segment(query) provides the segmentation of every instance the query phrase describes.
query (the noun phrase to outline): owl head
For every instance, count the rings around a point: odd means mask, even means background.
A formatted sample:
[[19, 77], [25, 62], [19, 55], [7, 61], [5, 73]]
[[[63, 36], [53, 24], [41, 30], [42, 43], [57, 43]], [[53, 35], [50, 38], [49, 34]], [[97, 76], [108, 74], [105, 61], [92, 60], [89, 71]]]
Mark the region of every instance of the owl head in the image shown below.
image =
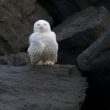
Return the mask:
[[40, 33], [44, 32], [48, 32], [51, 31], [50, 25], [47, 21], [43, 20], [37, 20], [39, 21], [35, 22], [33, 30], [35, 32], [42, 32]]

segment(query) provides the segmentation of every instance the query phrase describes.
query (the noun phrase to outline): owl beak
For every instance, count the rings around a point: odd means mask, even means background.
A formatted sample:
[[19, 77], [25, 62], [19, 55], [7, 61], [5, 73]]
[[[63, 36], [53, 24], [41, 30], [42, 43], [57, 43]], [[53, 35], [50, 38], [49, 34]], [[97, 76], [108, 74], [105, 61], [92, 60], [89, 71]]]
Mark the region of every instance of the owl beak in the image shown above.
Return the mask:
[[43, 27], [40, 26], [40, 29], [43, 30]]

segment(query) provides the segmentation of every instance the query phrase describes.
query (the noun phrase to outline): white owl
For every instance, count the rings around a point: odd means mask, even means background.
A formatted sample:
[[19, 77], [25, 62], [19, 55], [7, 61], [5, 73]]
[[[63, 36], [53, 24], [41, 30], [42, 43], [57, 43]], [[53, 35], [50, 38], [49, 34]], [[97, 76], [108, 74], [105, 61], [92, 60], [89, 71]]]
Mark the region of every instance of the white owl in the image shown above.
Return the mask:
[[31, 62], [32, 65], [54, 65], [57, 60], [58, 44], [56, 40], [56, 35], [55, 33], [51, 31], [50, 25], [47, 21], [43, 20], [38, 20], [40, 21], [35, 22], [33, 30], [33, 33], [30, 35], [29, 40], [29, 45], [28, 52]]

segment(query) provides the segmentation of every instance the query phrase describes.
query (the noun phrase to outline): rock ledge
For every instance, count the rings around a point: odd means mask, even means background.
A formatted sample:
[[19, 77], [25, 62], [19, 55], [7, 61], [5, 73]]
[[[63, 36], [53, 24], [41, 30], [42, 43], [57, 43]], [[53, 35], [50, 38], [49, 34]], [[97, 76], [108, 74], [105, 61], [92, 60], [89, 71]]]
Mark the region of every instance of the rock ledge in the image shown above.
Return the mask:
[[86, 79], [80, 75], [80, 73], [75, 66], [67, 65], [56, 65], [54, 66], [32, 66], [34, 67], [28, 66], [18, 67], [0, 66], [0, 110], [79, 110], [85, 98], [85, 90], [87, 86], [86, 83]]

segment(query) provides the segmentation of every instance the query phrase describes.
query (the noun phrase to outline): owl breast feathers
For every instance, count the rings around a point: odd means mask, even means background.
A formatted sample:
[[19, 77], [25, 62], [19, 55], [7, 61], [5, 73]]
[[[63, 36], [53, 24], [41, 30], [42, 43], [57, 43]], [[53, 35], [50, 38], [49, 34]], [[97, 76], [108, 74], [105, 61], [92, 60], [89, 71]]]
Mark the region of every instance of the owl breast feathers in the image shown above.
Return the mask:
[[34, 29], [33, 30], [34, 32], [30, 35], [29, 40], [29, 45], [28, 52], [30, 59], [32, 65], [54, 65], [57, 60], [58, 44], [56, 40], [56, 36], [54, 32], [51, 31], [50, 26], [48, 22], [43, 20], [41, 20], [37, 21], [34, 25]]

